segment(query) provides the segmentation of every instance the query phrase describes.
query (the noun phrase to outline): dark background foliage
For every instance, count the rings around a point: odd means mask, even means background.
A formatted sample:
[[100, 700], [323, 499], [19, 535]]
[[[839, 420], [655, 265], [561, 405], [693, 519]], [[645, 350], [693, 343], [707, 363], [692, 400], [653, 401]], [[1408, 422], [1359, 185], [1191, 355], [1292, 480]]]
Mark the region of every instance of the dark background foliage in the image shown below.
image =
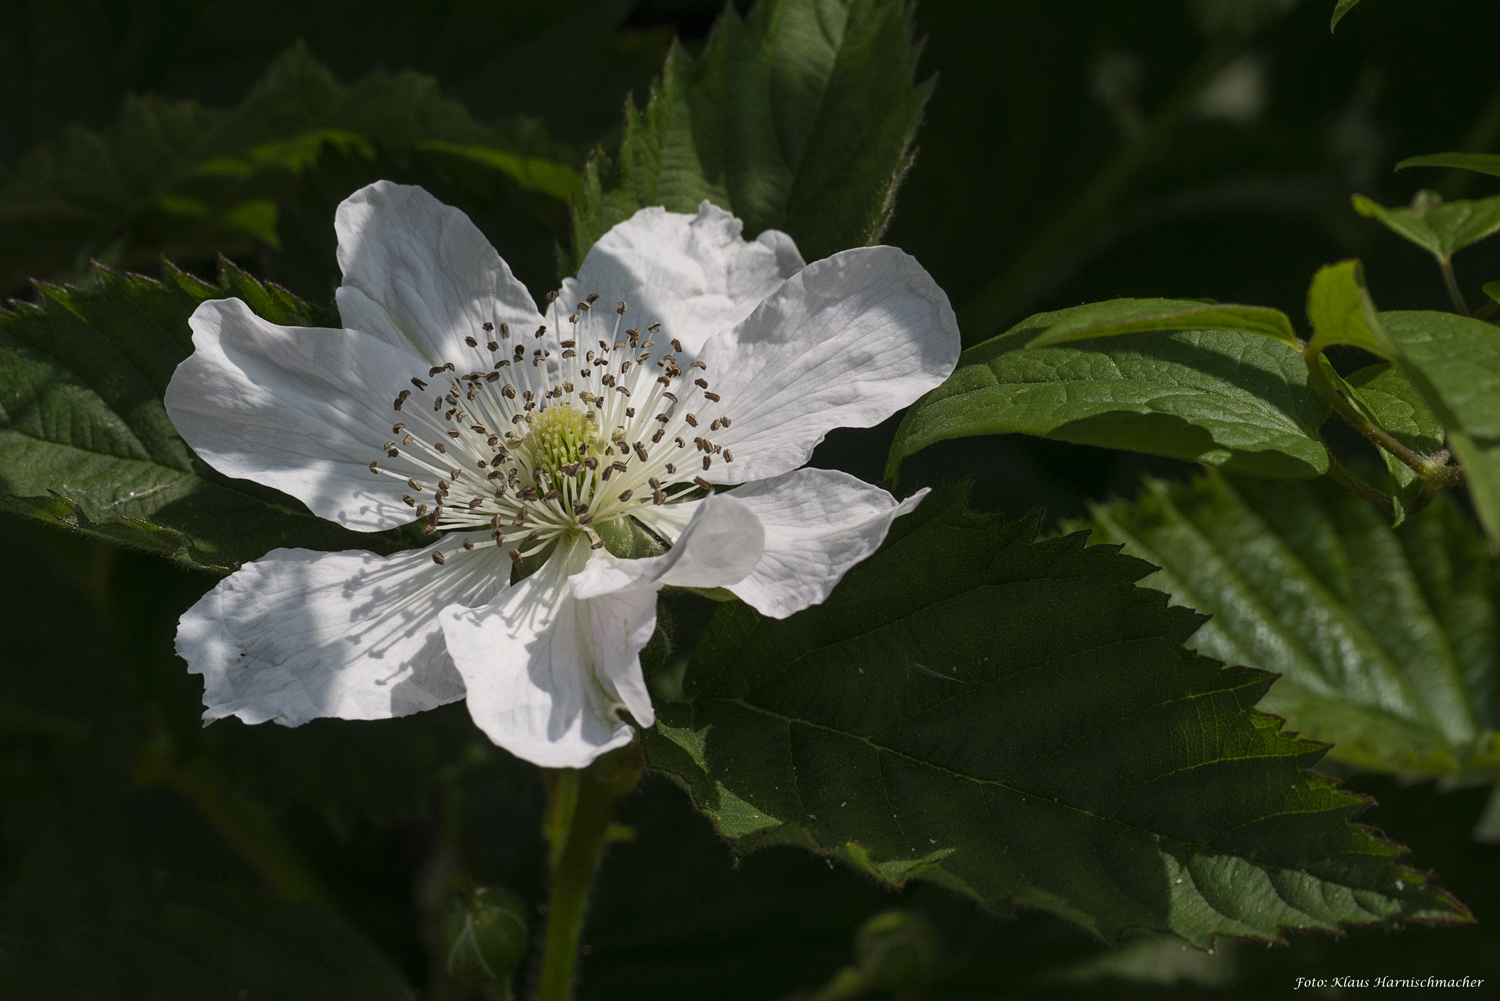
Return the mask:
[[[216, 578], [6, 515], [0, 523], [0, 992], [15, 998], [402, 997], [403, 982], [430, 999], [468, 996], [435, 959], [451, 868], [539, 899], [544, 869], [536, 772], [487, 744], [460, 706], [380, 725], [326, 720], [295, 730], [197, 722], [200, 686], [171, 651], [174, 621]], [[924, 2], [914, 16], [925, 43], [918, 76], [940, 75], [887, 239], [916, 255], [951, 296], [972, 343], [1033, 312], [1118, 296], [1203, 297], [1275, 306], [1300, 319], [1309, 273], [1325, 262], [1360, 255], [1383, 308], [1443, 309], [1447, 298], [1432, 262], [1349, 209], [1351, 191], [1396, 205], [1427, 185], [1454, 196], [1495, 193], [1494, 179], [1390, 169], [1406, 155], [1500, 147], [1500, 90], [1495, 89], [1491, 0], [1367, 0], [1329, 36], [1327, 1], [1306, 0], [1261, 29], [1238, 34], [1213, 13], [1279, 5], [1204, 0]], [[795, 847], [768, 848], [738, 863], [672, 782], [652, 776], [625, 805], [636, 838], [611, 850], [592, 906], [582, 996], [772, 998], [819, 987], [849, 958], [853, 931], [875, 911], [904, 906], [926, 915], [941, 943], [929, 997], [1162, 996], [1258, 997], [1303, 975], [1495, 975], [1500, 850], [1469, 838], [1489, 793], [1353, 775], [1348, 784], [1380, 801], [1366, 818], [1406, 845], [1481, 919], [1477, 927], [1297, 936], [1286, 948], [1222, 942], [1217, 959], [1153, 938], [1113, 952], [1049, 915], [998, 918], [931, 884], [894, 893]], [[625, 93], [643, 97], [674, 35], [699, 48], [720, 6], [688, 0], [361, 2], [350, 0], [11, 0], [0, 8], [0, 182], [34, 149], [75, 124], [97, 132], [116, 120], [126, 96], [153, 93], [223, 109], [239, 104], [275, 59], [299, 41], [345, 85], [378, 71], [425, 73], [481, 123], [511, 130], [575, 169], [595, 145], [617, 146]], [[336, 281], [330, 220], [338, 199], [378, 175], [422, 183], [469, 211], [535, 291], [550, 287], [569, 240], [567, 209], [555, 200], [439, 159], [380, 148], [372, 159], [333, 149], [285, 184], [279, 247], [246, 237], [233, 256], [250, 271], [322, 304]], [[1016, 517], [1043, 506], [1050, 521], [1084, 515], [1086, 501], [1133, 496], [1144, 471], [1181, 479], [1189, 465], [1010, 435], [941, 443], [909, 462], [903, 487], [972, 475], [974, 506]], [[895, 423], [833, 434], [815, 460], [878, 481]], [[89, 256], [110, 260], [111, 245], [45, 248], [24, 275], [82, 281]], [[1171, 110], [1182, 81], [1231, 68], [1218, 105]], [[1470, 288], [1500, 271], [1494, 244], [1459, 259], [1460, 277]], [[213, 259], [177, 252], [176, 263], [208, 278]], [[704, 609], [683, 599], [674, 616], [686, 633]]]

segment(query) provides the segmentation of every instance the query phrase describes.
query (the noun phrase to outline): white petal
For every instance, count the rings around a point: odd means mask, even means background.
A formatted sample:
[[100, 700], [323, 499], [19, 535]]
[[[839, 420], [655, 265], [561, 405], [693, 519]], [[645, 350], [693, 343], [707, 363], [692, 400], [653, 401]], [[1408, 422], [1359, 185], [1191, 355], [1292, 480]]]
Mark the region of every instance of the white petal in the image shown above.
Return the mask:
[[832, 427], [871, 427], [941, 383], [952, 372], [960, 351], [959, 331], [947, 297], [914, 259], [896, 248], [882, 246], [845, 251], [810, 265], [784, 283], [739, 326], [708, 341], [701, 354], [710, 388], [722, 397], [722, 404], [692, 404], [702, 420], [728, 414], [733, 425], [712, 435], [714, 443], [732, 451], [733, 462], [716, 462], [703, 476], [711, 482], [736, 483], [768, 477], [800, 467]]
[[[382, 531], [411, 521], [416, 516], [402, 501], [405, 480], [370, 473], [371, 460], [387, 461], [381, 445], [392, 436], [393, 400], [414, 375], [427, 373], [423, 362], [412, 354], [355, 331], [277, 326], [257, 316], [239, 299], [204, 301], [190, 318], [195, 352], [177, 368], [164, 396], [168, 414], [180, 434], [204, 460], [225, 475], [252, 480], [298, 497], [317, 515], [359, 531]], [[424, 402], [420, 394], [411, 400], [414, 406]]]
[[694, 516], [701, 505], [701, 500], [671, 502], [661, 505], [644, 505], [634, 510], [633, 516], [669, 542], [675, 543]]
[[382, 557], [362, 550], [330, 553], [278, 548], [228, 577], [182, 616], [175, 649], [188, 663], [189, 672], [205, 676], [205, 721], [234, 715], [251, 724], [273, 719], [291, 727], [319, 717], [354, 719], [390, 718], [434, 707], [463, 697], [464, 686], [448, 655], [437, 616], [448, 605], [488, 602], [508, 584], [511, 562], [504, 550], [491, 547], [453, 554], [444, 567], [433, 563], [432, 549], [454, 550], [462, 537], [447, 536], [432, 547]]
[[928, 492], [925, 488], [899, 503], [887, 492], [840, 471], [807, 468], [741, 486], [730, 494], [756, 514], [765, 529], [765, 553], [752, 574], [728, 589], [765, 615], [780, 619], [825, 600], [847, 571], [879, 549], [894, 519], [915, 509]]
[[588, 564], [590, 553], [586, 537], [560, 547], [537, 572], [506, 591], [494, 604], [480, 608], [451, 607], [439, 615], [450, 652], [467, 688], [467, 703], [473, 720], [497, 745], [542, 767], [581, 768], [606, 751], [630, 743], [633, 730], [617, 714], [625, 706], [643, 727], [655, 721], [637, 656], [656, 628], [655, 591], [629, 591], [585, 602], [572, 596], [567, 579]]
[[[531, 334], [542, 321], [531, 296], [464, 212], [442, 203], [421, 188], [381, 180], [355, 192], [340, 204], [334, 221], [338, 239], [337, 257], [344, 279], [335, 295], [343, 324], [414, 352], [433, 365], [452, 362], [461, 369], [492, 366], [482, 325], [510, 323], [516, 336]], [[479, 349], [468, 347], [463, 338], [471, 336], [479, 340]]]
[[573, 595], [583, 600], [626, 590], [649, 589], [653, 593], [664, 584], [693, 587], [723, 587], [743, 580], [760, 562], [765, 542], [765, 530], [750, 508], [731, 495], [717, 495], [703, 500], [669, 552], [659, 557], [630, 560], [607, 557], [594, 560], [570, 580]]
[[804, 264], [791, 238], [780, 231], [767, 231], [750, 243], [741, 238], [742, 221], [705, 200], [696, 215], [669, 212], [659, 207], [646, 208], [611, 229], [589, 251], [576, 277], [564, 280], [559, 307], [567, 310], [590, 294], [598, 294], [610, 311], [622, 300], [629, 304], [624, 326], [643, 329], [654, 322], [663, 323], [662, 333], [651, 335], [659, 346], [676, 337], [690, 356], [713, 334], [733, 327]]

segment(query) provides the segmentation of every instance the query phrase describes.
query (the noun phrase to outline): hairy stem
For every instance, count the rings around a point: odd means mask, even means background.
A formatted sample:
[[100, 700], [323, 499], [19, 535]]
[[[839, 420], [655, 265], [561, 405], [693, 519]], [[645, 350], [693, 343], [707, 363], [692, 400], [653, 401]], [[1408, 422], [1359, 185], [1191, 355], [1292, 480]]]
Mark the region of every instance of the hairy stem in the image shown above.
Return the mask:
[[1343, 466], [1329, 449], [1329, 475], [1336, 482], [1353, 493], [1371, 503], [1388, 515], [1394, 515], [1395, 509], [1393, 500], [1381, 491], [1364, 482]]
[[1379, 447], [1393, 455], [1420, 475], [1424, 481], [1435, 486], [1451, 485], [1462, 481], [1464, 477], [1461, 467], [1449, 466], [1444, 458], [1424, 456], [1407, 447], [1356, 409], [1329, 380], [1322, 369], [1319, 351], [1304, 345], [1302, 351], [1308, 370], [1311, 384], [1330, 404], [1335, 414]]
[[1464, 316], [1471, 316], [1472, 314], [1458, 284], [1450, 257], [1440, 256], [1438, 262], [1450, 297], [1459, 313]]
[[638, 743], [602, 756], [586, 769], [547, 770], [549, 805], [545, 832], [551, 844], [550, 860], [551, 882], [536, 1001], [572, 1001], [581, 935], [589, 891], [604, 848], [610, 837], [615, 801], [635, 786], [644, 769], [644, 755]]

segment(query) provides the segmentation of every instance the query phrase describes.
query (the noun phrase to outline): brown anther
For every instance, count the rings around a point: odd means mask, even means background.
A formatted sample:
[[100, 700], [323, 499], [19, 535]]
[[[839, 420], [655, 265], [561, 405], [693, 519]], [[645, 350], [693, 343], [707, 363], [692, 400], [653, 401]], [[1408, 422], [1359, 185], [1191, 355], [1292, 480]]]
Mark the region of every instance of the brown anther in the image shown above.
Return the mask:
[[720, 429], [722, 425], [722, 419], [716, 419], [710, 423], [710, 431], [716, 431]]
[[665, 472], [669, 475], [675, 475], [675, 465], [669, 463], [664, 466]]
[[696, 485], [705, 490], [712, 490], [712, 484], [700, 476], [694, 476], [693, 481]]
[[614, 470], [613, 466], [606, 466], [600, 476], [601, 481], [607, 482], [613, 474]]
[[519, 510], [517, 514], [512, 520], [511, 524], [516, 527], [520, 527], [525, 525], [528, 513], [528, 509], [523, 506]]
[[577, 523], [581, 525], [589, 525], [594, 519], [594, 515], [591, 513], [585, 513], [577, 518]]
[[656, 380], [658, 384], [665, 386], [666, 385], [670, 385], [671, 380], [665, 376], [659, 376]]
[[707, 381], [702, 378], [694, 379], [694, 385], [695, 385], [703, 389], [707, 389], [709, 385]]
[[651, 443], [659, 443], [665, 435], [665, 428], [658, 428], [651, 438]]
[[438, 565], [445, 565], [446, 559], [441, 551], [434, 551], [432, 554], [433, 561]]
[[389, 458], [395, 458], [399, 457], [399, 451], [393, 447], [387, 450], [387, 454]]
[[695, 414], [688, 413], [684, 418], [690, 427], [698, 427], [698, 422]]
[[638, 441], [634, 443], [633, 448], [635, 452], [643, 462], [648, 460], [649, 456], [643, 442]]
[[623, 473], [629, 468], [626, 462], [618, 461], [614, 461], [611, 465], [613, 469]]
[[[684, 350], [679, 340], [673, 337], [670, 342], [674, 350], [679, 353], [683, 352]], [[652, 332], [657, 332], [653, 330]]]
[[410, 507], [416, 507], [416, 501], [409, 495], [403, 495], [403, 501]]
[[508, 338], [510, 335], [510, 329], [507, 323], [502, 322], [499, 329], [503, 338]]
[[568, 321], [576, 325], [580, 321], [580, 317], [577, 313], [569, 314]]
[[705, 471], [711, 468], [711, 464], [712, 460], [710, 455], [705, 455], [703, 458], [703, 468]]
[[492, 340], [486, 343], [486, 349], [492, 353], [497, 351], [499, 347], [498, 342]]
[[541, 498], [544, 500], [555, 500], [559, 498], [560, 494], [557, 489], [551, 489]]
[[599, 299], [600, 295], [596, 293], [591, 293], [586, 297], [585, 302], [586, 304], [591, 305]]
[[659, 322], [654, 322], [647, 328], [650, 333], [658, 333], [662, 328], [662, 324]]
[[484, 502], [484, 498], [474, 495], [468, 503], [468, 508], [471, 510], [478, 507]]
[[698, 368], [703, 370], [706, 372], [707, 364], [699, 360], [695, 360], [688, 365], [688, 369]]
[[581, 501], [573, 501], [573, 510], [575, 514], [583, 514], [587, 513], [589, 509], [587, 504]]
[[372, 474], [378, 475], [377, 461], [371, 461], [368, 466], [368, 467]]
[[619, 301], [616, 308], [617, 314], [622, 315], [627, 311], [627, 303], [624, 301]]
[[591, 456], [585, 458], [583, 462], [584, 466], [590, 470], [597, 470], [599, 466], [599, 461], [597, 457]]
[[505, 538], [503, 532], [497, 529], [491, 532], [491, 537], [498, 547], [498, 545], [503, 545]]
[[534, 333], [534, 338], [541, 338], [546, 333], [547, 327], [544, 325], [540, 325]]
[[425, 492], [425, 487], [413, 478], [408, 478], [407, 485], [417, 492]]
[[518, 492], [519, 496], [526, 501], [536, 501], [539, 496], [534, 486], [528, 485], [522, 487]]
[[518, 550], [512, 549], [510, 552], [510, 556], [513, 563], [518, 566], [522, 563], [522, 558]]
[[462, 543], [463, 548], [467, 551], [471, 551], [475, 548], [474, 544], [471, 540], [466, 538]]
[[683, 449], [686, 447], [686, 443], [683, 438], [679, 436], [674, 439], [679, 449]]
[[418, 390], [425, 390], [427, 387], [427, 383], [416, 377], [412, 377], [410, 381]]
[[496, 469], [487, 474], [487, 479], [490, 480], [503, 479], [505, 475], [504, 470]]
[[666, 502], [668, 496], [664, 490], [656, 489], [652, 495], [652, 501], [654, 505], [660, 505]]
[[628, 419], [633, 419], [636, 415], [636, 409], [633, 407], [626, 407], [626, 415]]
[[419, 518], [425, 518], [428, 512], [428, 506], [424, 503], [420, 503], [416, 505], [416, 513]]
[[670, 392], [663, 392], [662, 396], [674, 404], [678, 403], [678, 397], [674, 394]]
[[446, 454], [447, 450], [445, 444], [440, 442], [433, 443], [433, 447], [440, 453]]
[[517, 394], [515, 387], [508, 383], [501, 388], [502, 395], [508, 399], [515, 399]]
[[728, 448], [723, 451], [724, 460], [727, 462], [732, 462], [733, 460], [732, 453]]
[[392, 427], [392, 433], [395, 434], [400, 433], [406, 426], [406, 422], [397, 422]]
[[445, 433], [452, 439], [457, 439], [461, 437], [461, 433], [459, 430], [452, 428], [448, 428]]
[[706, 399], [715, 402], [720, 402], [721, 398], [719, 394], [705, 391], [703, 395]]

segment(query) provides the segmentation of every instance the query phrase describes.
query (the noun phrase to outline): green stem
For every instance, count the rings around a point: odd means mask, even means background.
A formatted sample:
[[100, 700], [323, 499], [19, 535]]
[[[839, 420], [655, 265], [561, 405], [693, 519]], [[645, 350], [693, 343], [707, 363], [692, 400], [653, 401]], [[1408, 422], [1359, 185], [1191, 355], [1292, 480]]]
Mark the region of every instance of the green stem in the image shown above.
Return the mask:
[[1461, 467], [1447, 465], [1445, 460], [1421, 455], [1406, 446], [1357, 410], [1328, 379], [1322, 368], [1319, 351], [1304, 344], [1301, 350], [1309, 373], [1309, 380], [1317, 392], [1329, 402], [1335, 414], [1379, 447], [1390, 453], [1416, 472], [1428, 483], [1438, 486], [1456, 484], [1465, 478]]
[[1448, 292], [1458, 312], [1464, 316], [1471, 316], [1472, 314], [1458, 284], [1450, 258], [1446, 256], [1439, 256], [1438, 261], [1445, 283]]
[[1140, 133], [1113, 158], [1059, 218], [1003, 273], [988, 283], [966, 303], [959, 320], [965, 343], [976, 343], [994, 333], [1006, 319], [1006, 314], [1054, 265], [1055, 261], [1077, 242], [1078, 238], [1100, 222], [1146, 168], [1165, 150], [1192, 109], [1204, 85], [1228, 62], [1235, 49], [1218, 43], [1203, 53]]
[[615, 800], [635, 786], [644, 769], [644, 757], [639, 743], [600, 757], [585, 770], [563, 769], [547, 771], [549, 808], [545, 831], [551, 843], [551, 882], [536, 1001], [572, 1001], [581, 934], [591, 884], [610, 834]]
[[1394, 515], [1395, 509], [1393, 500], [1385, 494], [1361, 480], [1340, 463], [1325, 443], [1329, 458], [1329, 475], [1336, 482], [1358, 496], [1368, 501], [1388, 515]]

